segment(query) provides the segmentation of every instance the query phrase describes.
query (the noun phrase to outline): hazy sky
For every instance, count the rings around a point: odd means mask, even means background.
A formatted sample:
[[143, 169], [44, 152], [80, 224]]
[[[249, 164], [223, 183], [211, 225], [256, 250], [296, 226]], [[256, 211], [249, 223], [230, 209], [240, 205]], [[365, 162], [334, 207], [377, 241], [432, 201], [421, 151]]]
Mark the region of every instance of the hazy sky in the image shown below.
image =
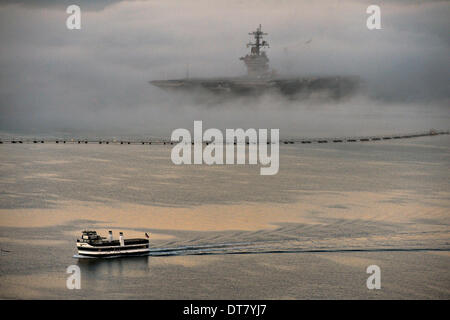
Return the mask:
[[[92, 134], [125, 135], [129, 134], [166, 135], [179, 126], [191, 128], [194, 119], [207, 121], [207, 126], [248, 127], [279, 127], [287, 135], [366, 134], [366, 130], [410, 131], [448, 123], [450, 84], [450, 1], [328, 1], [250, 0], [204, 1], [200, 0], [110, 1], [9, 1], [0, 1], [0, 130], [4, 132]], [[227, 76], [244, 75], [245, 69], [239, 58], [247, 53], [248, 33], [261, 24], [268, 34], [270, 66], [281, 74], [298, 75], [351, 74], [361, 76], [368, 83], [368, 90], [351, 101], [317, 106], [307, 101], [289, 102], [271, 96], [255, 101], [237, 101], [209, 107], [199, 106], [187, 96], [169, 94], [149, 85], [147, 80], [185, 77], [187, 63], [192, 77]], [[379, 3], [381, 10], [382, 30], [369, 31], [366, 27], [366, 7], [373, 2]], [[68, 4], [78, 4], [82, 11], [82, 30], [67, 30], [65, 22], [68, 16], [65, 10]]]

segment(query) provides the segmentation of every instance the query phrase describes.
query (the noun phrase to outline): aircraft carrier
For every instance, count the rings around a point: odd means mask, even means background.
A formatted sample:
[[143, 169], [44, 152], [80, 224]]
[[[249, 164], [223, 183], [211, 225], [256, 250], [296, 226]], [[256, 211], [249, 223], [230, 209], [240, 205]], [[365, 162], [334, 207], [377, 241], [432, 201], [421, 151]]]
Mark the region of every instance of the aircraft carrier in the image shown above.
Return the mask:
[[266, 53], [263, 49], [269, 47], [268, 43], [264, 38], [267, 34], [262, 31], [261, 24], [257, 29], [248, 34], [254, 36], [254, 41], [247, 44], [250, 49], [250, 53], [240, 58], [245, 64], [247, 68], [247, 75], [239, 77], [219, 78], [189, 78], [169, 80], [157, 80], [149, 81], [150, 84], [165, 90], [180, 90], [191, 91], [197, 89], [204, 90], [218, 94], [241, 95], [257, 95], [269, 92], [276, 92], [287, 96], [299, 98], [307, 98], [314, 94], [319, 94], [334, 99], [339, 99], [351, 95], [358, 89], [360, 82], [359, 77], [355, 76], [297, 77], [280, 77], [274, 70], [270, 70], [269, 65], [269, 60]]

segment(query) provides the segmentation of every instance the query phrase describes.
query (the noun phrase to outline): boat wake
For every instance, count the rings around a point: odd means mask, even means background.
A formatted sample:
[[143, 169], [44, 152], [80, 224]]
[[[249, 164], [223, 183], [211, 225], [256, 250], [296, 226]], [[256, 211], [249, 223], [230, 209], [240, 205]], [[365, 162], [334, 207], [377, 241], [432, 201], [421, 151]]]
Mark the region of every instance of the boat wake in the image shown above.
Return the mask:
[[[391, 246], [383, 245], [370, 247], [364, 246], [345, 247], [329, 246], [306, 246], [299, 244], [292, 244], [287, 247], [285, 242], [262, 241], [258, 242], [243, 242], [227, 243], [196, 245], [150, 249], [150, 252], [135, 256], [155, 256], [153, 257], [174, 256], [203, 255], [225, 255], [248, 254], [265, 254], [298, 253], [334, 253], [357, 252], [408, 252], [431, 251], [450, 251], [450, 247], [445, 245], [440, 245], [435, 247], [423, 246]], [[99, 258], [87, 257], [78, 255], [74, 255], [74, 258], [98, 259]], [[102, 259], [116, 258], [120, 256], [110, 256]]]

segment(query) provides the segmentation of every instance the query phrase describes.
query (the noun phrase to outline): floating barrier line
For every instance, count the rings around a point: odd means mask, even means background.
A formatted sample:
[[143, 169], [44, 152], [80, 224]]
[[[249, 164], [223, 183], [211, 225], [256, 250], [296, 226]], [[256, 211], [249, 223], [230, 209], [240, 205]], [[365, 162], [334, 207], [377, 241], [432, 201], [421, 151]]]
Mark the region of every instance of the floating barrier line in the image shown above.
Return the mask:
[[[13, 138], [9, 139], [0, 140], [0, 144], [43, 144], [47, 143], [60, 144], [97, 144], [130, 145], [173, 145], [179, 143], [173, 141], [161, 139], [141, 140], [131, 140], [87, 139], [28, 139]], [[443, 135], [449, 134], [449, 131], [430, 130], [426, 132], [408, 134], [398, 135], [382, 135], [376, 136], [354, 137], [315, 138], [291, 139], [284, 139], [280, 140], [279, 144], [308, 144], [317, 143], [321, 144], [326, 143], [344, 143], [367, 142], [391, 140], [415, 138], [420, 137]], [[212, 142], [204, 141], [203, 143], [207, 145]], [[234, 142], [235, 146], [238, 143]], [[249, 142], [244, 143], [249, 145]], [[266, 143], [271, 145], [271, 142]]]

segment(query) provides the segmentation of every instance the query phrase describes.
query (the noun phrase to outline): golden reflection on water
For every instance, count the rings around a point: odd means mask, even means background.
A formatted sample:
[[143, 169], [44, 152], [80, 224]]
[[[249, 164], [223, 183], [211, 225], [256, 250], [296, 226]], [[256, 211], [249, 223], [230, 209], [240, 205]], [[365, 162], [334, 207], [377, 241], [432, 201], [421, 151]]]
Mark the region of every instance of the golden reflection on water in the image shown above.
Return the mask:
[[[91, 227], [106, 232], [111, 228], [115, 229], [126, 228], [203, 231], [215, 231], [238, 230], [247, 231], [276, 228], [277, 224], [284, 223], [321, 224], [326, 218], [357, 219], [398, 223], [402, 223], [421, 218], [447, 220], [448, 214], [446, 207], [450, 206], [450, 192], [441, 192], [442, 196], [436, 199], [414, 193], [402, 192], [373, 193], [367, 192], [342, 192], [338, 193], [316, 192], [312, 195], [302, 195], [298, 202], [286, 204], [262, 204], [206, 205], [186, 208], [149, 206], [126, 203], [109, 207], [96, 203], [80, 202], [57, 201], [57, 208], [43, 209], [0, 209], [0, 226], [9, 227], [40, 227], [60, 225], [80, 219], [93, 221], [86, 223], [86, 228]], [[169, 235], [154, 233], [154, 237], [160, 239], [170, 239]], [[395, 199], [401, 198], [412, 199], [405, 203], [395, 203]], [[70, 235], [79, 235], [72, 231]]]

